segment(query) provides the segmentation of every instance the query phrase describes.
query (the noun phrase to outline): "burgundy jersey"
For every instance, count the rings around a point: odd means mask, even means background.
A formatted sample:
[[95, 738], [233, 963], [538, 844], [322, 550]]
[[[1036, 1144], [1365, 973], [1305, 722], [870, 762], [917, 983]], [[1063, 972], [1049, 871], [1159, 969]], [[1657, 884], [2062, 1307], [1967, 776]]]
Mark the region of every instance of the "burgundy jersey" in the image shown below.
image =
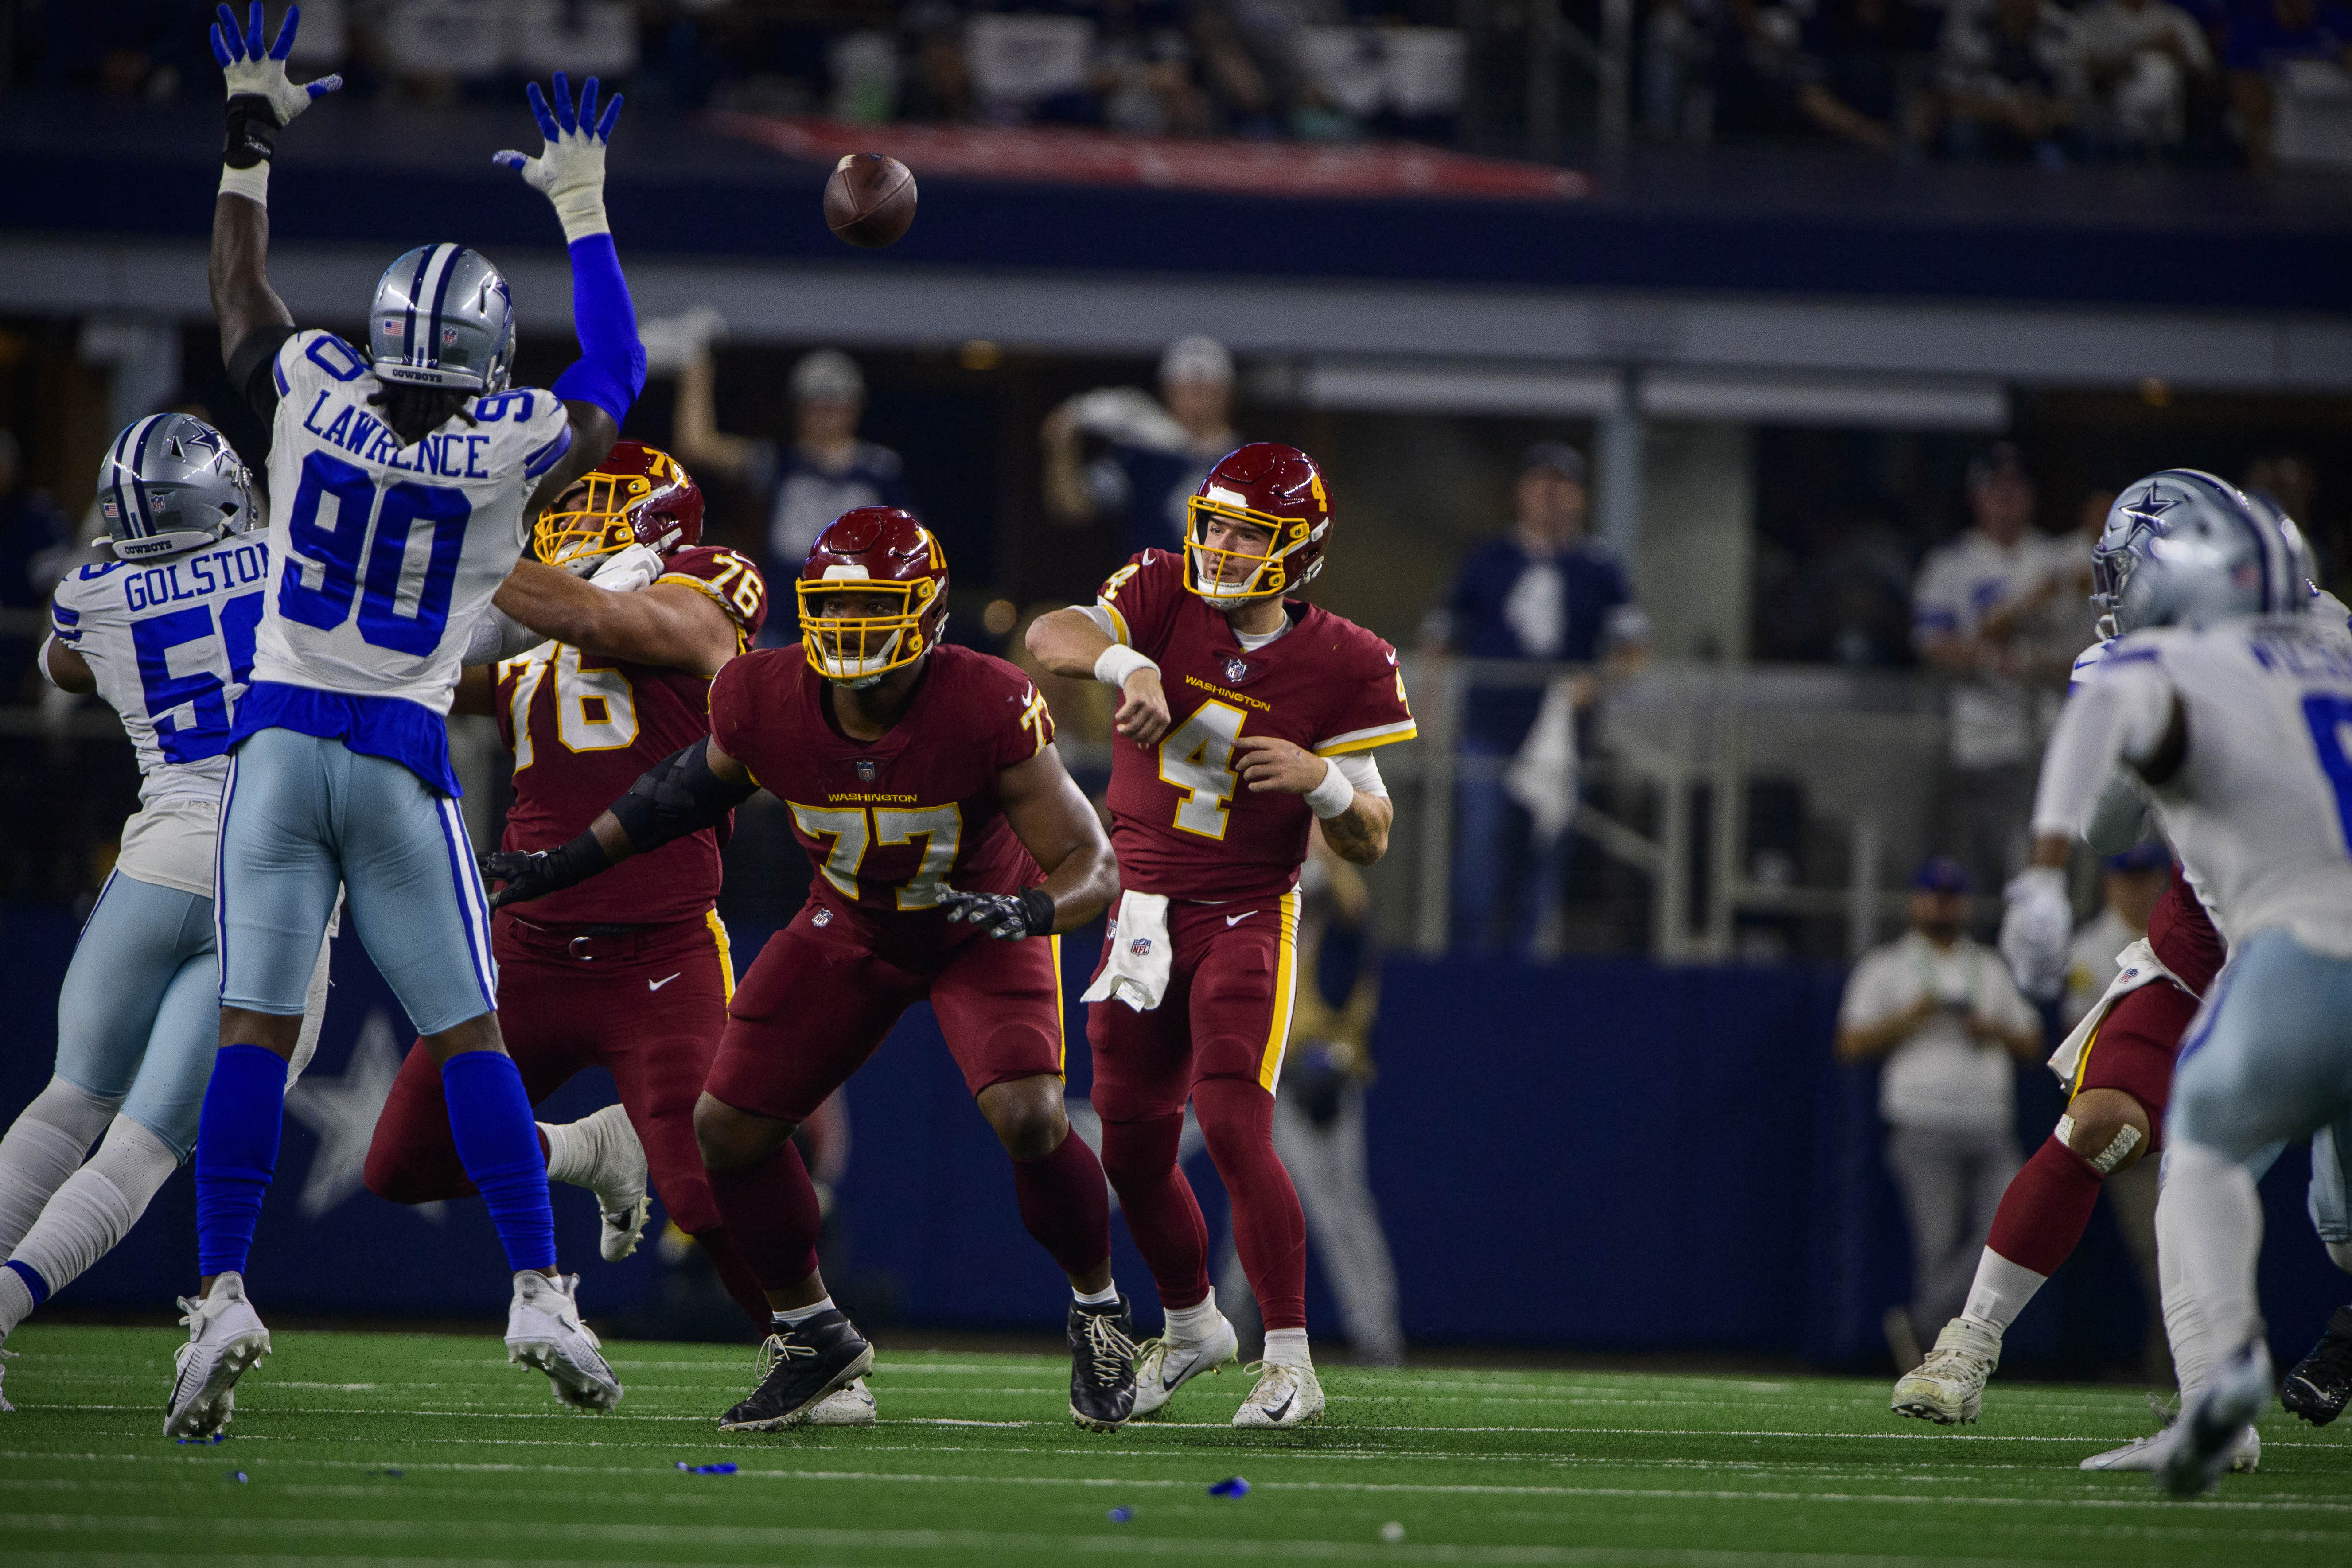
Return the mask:
[[[510, 850], [551, 849], [575, 837], [652, 766], [707, 733], [709, 681], [681, 670], [599, 658], [552, 641], [499, 665], [497, 711], [502, 737], [515, 754], [514, 791], [501, 847]], [[538, 924], [640, 924], [699, 918], [715, 904], [722, 878], [717, 832], [705, 829], [538, 901], [520, 913]], [[765, 621], [765, 581], [749, 560], [727, 549], [697, 547], [667, 556], [660, 583], [682, 584], [709, 595], [730, 616], [743, 648]]]
[[1110, 617], [1116, 638], [1158, 662], [1171, 717], [1171, 729], [1154, 750], [1118, 741], [1108, 799], [1123, 888], [1194, 900], [1275, 898], [1294, 887], [1307, 850], [1310, 809], [1301, 795], [1244, 789], [1232, 765], [1235, 741], [1244, 733], [1272, 735], [1328, 758], [1410, 739], [1416, 733], [1395, 651], [1388, 643], [1344, 618], [1301, 601], [1284, 601], [1290, 629], [1255, 651], [1244, 649], [1224, 616], [1185, 587], [1181, 554], [1149, 549], [1105, 581], [1096, 605]]
[[843, 920], [869, 950], [894, 963], [921, 965], [979, 934], [974, 925], [950, 922], [937, 906], [942, 883], [968, 892], [1015, 892], [1040, 880], [1037, 867], [1001, 812], [998, 773], [1036, 755], [1055, 739], [1051, 717], [1030, 679], [1003, 660], [946, 644], [930, 652], [908, 709], [887, 734], [869, 742], [845, 735], [833, 714], [825, 679], [809, 668], [801, 647], [757, 650], [729, 664], [710, 688], [710, 732], [720, 748], [741, 762], [758, 784], [785, 805], [816, 873], [811, 885], [819, 925]]
[[2186, 876], [2176, 866], [2171, 882], [2154, 908], [2148, 924], [2148, 941], [2158, 960], [2199, 996], [2204, 996], [2227, 958], [2226, 945]]

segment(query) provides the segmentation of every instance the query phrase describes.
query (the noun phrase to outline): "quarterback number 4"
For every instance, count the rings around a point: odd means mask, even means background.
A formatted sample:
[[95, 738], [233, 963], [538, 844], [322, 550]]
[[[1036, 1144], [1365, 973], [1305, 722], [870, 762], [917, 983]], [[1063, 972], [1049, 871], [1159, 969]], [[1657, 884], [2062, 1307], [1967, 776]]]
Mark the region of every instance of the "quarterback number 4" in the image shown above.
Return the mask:
[[924, 850], [917, 872], [896, 889], [896, 908], [905, 911], [936, 907], [944, 879], [955, 861], [961, 840], [961, 811], [955, 805], [919, 809], [868, 808], [824, 809], [789, 805], [800, 830], [811, 837], [833, 840], [820, 872], [847, 898], [858, 899], [863, 861], [871, 847], [910, 844], [918, 835], [924, 839]]
[[1194, 712], [1163, 739], [1159, 749], [1160, 779], [1181, 792], [1173, 824], [1181, 830], [1220, 840], [1225, 837], [1230, 820], [1229, 804], [1240, 783], [1231, 765], [1233, 750], [1247, 716], [1239, 709], [1213, 700], [1203, 701]]

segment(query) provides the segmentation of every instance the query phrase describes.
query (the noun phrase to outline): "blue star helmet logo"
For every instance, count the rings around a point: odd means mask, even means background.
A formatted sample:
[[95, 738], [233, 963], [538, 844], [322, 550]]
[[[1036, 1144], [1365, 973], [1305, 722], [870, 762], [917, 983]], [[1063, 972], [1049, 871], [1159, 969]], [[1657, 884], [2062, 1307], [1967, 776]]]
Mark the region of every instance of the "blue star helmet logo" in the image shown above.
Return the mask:
[[2168, 496], [2158, 489], [2151, 487], [2148, 496], [2125, 509], [2127, 515], [2144, 519], [2152, 523], [2158, 522], [2165, 511], [2181, 503], [2183, 499]]

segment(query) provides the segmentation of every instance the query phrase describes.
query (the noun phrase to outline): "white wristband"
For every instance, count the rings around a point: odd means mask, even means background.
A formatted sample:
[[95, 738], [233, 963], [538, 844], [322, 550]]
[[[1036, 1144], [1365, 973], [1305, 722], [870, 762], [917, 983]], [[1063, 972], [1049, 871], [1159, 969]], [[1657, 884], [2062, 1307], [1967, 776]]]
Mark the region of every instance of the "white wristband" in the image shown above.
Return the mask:
[[1156, 662], [1126, 644], [1113, 643], [1099, 655], [1094, 666], [1095, 679], [1116, 690], [1123, 691], [1127, 679], [1139, 670], [1148, 669], [1157, 674], [1160, 668]]
[[264, 159], [249, 168], [238, 169], [224, 165], [217, 195], [243, 196], [266, 208], [267, 205], [270, 163]]
[[1342, 772], [1335, 760], [1327, 759], [1327, 773], [1322, 782], [1304, 796], [1305, 800], [1318, 818], [1328, 820], [1343, 815], [1352, 805], [1356, 792], [1354, 786]]

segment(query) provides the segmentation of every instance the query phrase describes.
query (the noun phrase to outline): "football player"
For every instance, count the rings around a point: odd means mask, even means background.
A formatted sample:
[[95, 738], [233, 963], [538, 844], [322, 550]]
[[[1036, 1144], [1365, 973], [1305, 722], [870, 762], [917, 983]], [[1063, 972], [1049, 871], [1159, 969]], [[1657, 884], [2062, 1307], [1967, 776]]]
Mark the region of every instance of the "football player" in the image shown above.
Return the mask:
[[928, 998], [974, 1100], [1012, 1157], [1023, 1221], [1070, 1279], [1071, 1415], [1083, 1427], [1109, 1431], [1130, 1415], [1135, 1379], [1130, 1315], [1111, 1278], [1107, 1189], [1097, 1156], [1070, 1131], [1062, 1100], [1064, 1057], [1057, 932], [1087, 922], [1117, 890], [1117, 868], [1097, 816], [1062, 766], [1046, 706], [1027, 679], [1003, 661], [942, 642], [949, 565], [936, 538], [901, 510], [858, 508], [823, 532], [795, 584], [803, 637], [798, 648], [758, 650], [729, 663], [710, 687], [710, 734], [647, 773], [587, 831], [555, 850], [488, 857], [499, 907], [544, 897], [713, 824], [762, 786], [784, 804], [816, 871], [808, 904], [761, 952], [743, 979], [693, 1121], [721, 1220], [765, 1288], [773, 1320], [759, 1385], [720, 1420], [722, 1430], [769, 1430], [791, 1425], [871, 1367], [873, 1351], [832, 1301], [817, 1267], [818, 1201], [790, 1134], [866, 1061], [910, 1005]]
[[645, 359], [601, 200], [604, 151], [620, 100], [598, 117], [593, 79], [575, 107], [559, 73], [554, 105], [529, 89], [547, 142], [541, 158], [498, 154], [553, 202], [569, 242], [581, 359], [549, 390], [507, 390], [516, 331], [505, 280], [483, 256], [455, 244], [425, 245], [396, 260], [375, 289], [365, 354], [325, 331], [298, 331], [266, 276], [268, 171], [274, 138], [330, 81], [294, 86], [285, 73], [297, 16], [265, 50], [258, 3], [243, 34], [225, 7], [213, 38], [228, 89], [226, 159], [215, 218], [210, 279], [225, 365], [271, 425], [272, 584], [263, 599], [251, 683], [236, 713], [222, 815], [216, 914], [222, 977], [221, 1045], [202, 1111], [196, 1159], [201, 1293], [168, 1402], [167, 1436], [201, 1437], [219, 1428], [229, 1387], [269, 1350], [269, 1335], [245, 1293], [244, 1269], [279, 1142], [282, 1092], [312, 958], [341, 881], [361, 940], [442, 1068], [454, 1141], [499, 1234], [515, 1280], [506, 1340], [511, 1360], [547, 1371], [560, 1398], [585, 1409], [611, 1409], [622, 1392], [558, 1274], [544, 1159], [522, 1083], [499, 1038], [488, 909], [459, 814], [444, 721], [470, 630], [520, 554], [531, 519], [603, 458], [643, 381]]
[[2248, 1162], [2274, 1142], [2329, 1129], [2339, 1150], [2352, 1138], [2352, 638], [2342, 625], [2310, 613], [2310, 552], [2290, 521], [2209, 474], [2175, 468], [2129, 486], [2115, 503], [2093, 560], [2100, 603], [2123, 634], [2069, 699], [2044, 760], [2033, 818], [2036, 866], [2063, 867], [2072, 839], [2089, 826], [2114, 766], [2126, 763], [2148, 784], [2165, 829], [2205, 880], [2231, 955], [2179, 1054], [2167, 1121], [2167, 1180], [2157, 1215], [2167, 1322], [2182, 1391], [2181, 1417], [2154, 1441], [2162, 1481], [2178, 1496], [2205, 1491], [2231, 1463], [2274, 1391], [2253, 1278], [2263, 1218]]
[[1164, 1332], [1143, 1347], [1135, 1413], [1156, 1411], [1187, 1380], [1234, 1359], [1237, 1337], [1211, 1290], [1203, 1216], [1176, 1159], [1188, 1097], [1233, 1203], [1236, 1247], [1265, 1324], [1265, 1360], [1234, 1425], [1284, 1427], [1318, 1420], [1325, 1404], [1306, 1342], [1302, 1207], [1273, 1146], [1273, 1099], [1291, 1022], [1300, 872], [1313, 817], [1341, 858], [1369, 866], [1385, 853], [1393, 810], [1370, 751], [1416, 733], [1393, 648], [1350, 621], [1292, 597], [1320, 572], [1333, 520], [1325, 479], [1308, 456], [1286, 446], [1252, 443], [1220, 459], [1190, 501], [1184, 552], [1145, 550], [1106, 581], [1094, 605], [1061, 609], [1034, 623], [1027, 644], [1048, 670], [1068, 677], [1095, 676], [1121, 693], [1109, 804], [1124, 890], [1087, 1002], [1104, 1164], [1167, 1309]]
[[[769, 609], [762, 574], [740, 554], [702, 545], [703, 491], [668, 454], [625, 439], [536, 521], [532, 557], [519, 563], [492, 602], [532, 646], [514, 658], [467, 668], [455, 699], [457, 710], [495, 714], [515, 761], [504, 848], [550, 848], [573, 837], [643, 772], [706, 731], [709, 680], [755, 638]], [[716, 904], [721, 872], [718, 830], [705, 830], [521, 915], [503, 910], [492, 921], [501, 1034], [534, 1102], [593, 1063], [612, 1071], [621, 1100], [572, 1125], [539, 1124], [550, 1176], [595, 1190], [603, 1213], [602, 1255], [613, 1261], [633, 1254], [647, 1216], [647, 1168], [673, 1221], [705, 1245], [721, 1279], [764, 1334], [769, 1311], [760, 1287], [726, 1241], [693, 1139], [693, 1105], [717, 1045], [735, 977]], [[412, 1205], [472, 1194], [450, 1134], [439, 1066], [420, 1041], [405, 1060], [378, 1121], [364, 1175], [371, 1191]]]
[[[120, 715], [142, 772], [141, 809], [125, 823], [118, 859], [83, 929], [59, 994], [56, 1074], [0, 1141], [0, 1343], [25, 1318], [118, 1243], [195, 1144], [197, 1115], [217, 1045], [219, 997], [212, 903], [218, 805], [232, 709], [245, 689], [269, 563], [264, 519], [245, 468], [218, 430], [189, 416], [165, 413], [139, 420], [120, 433], [101, 464], [98, 490], [112, 559], [82, 567], [58, 585], [38, 667], [48, 681], [71, 693], [98, 693]], [[313, 965], [291, 1077], [315, 1045], [326, 989], [327, 944]]]

